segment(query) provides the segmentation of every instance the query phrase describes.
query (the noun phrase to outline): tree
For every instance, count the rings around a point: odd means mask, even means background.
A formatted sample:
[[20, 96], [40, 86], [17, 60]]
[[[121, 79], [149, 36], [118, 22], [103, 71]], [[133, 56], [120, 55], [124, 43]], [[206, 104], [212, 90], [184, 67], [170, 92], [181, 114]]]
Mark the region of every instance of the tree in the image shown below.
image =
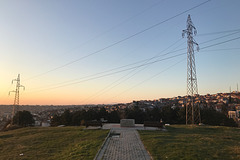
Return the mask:
[[85, 113], [85, 109], [84, 111], [79, 111], [73, 112], [72, 117], [72, 124], [74, 125], [78, 125], [76, 126], [81, 125], [82, 122], [84, 117], [83, 114]]
[[161, 110], [157, 107], [152, 108], [154, 109], [146, 109], [145, 114], [145, 116], [144, 121], [158, 121], [159, 122], [162, 118]]
[[57, 126], [61, 124], [61, 116], [58, 115], [54, 115], [52, 119], [51, 120], [51, 126]]
[[180, 124], [185, 124], [186, 122], [186, 106], [184, 107], [178, 108], [177, 115], [178, 118], [177, 123]]
[[139, 107], [138, 104], [134, 106], [133, 109], [130, 109], [126, 108], [125, 111], [125, 115], [127, 119], [135, 119], [135, 123], [140, 124], [142, 124], [144, 122], [145, 114]]
[[162, 107], [162, 119], [164, 123], [168, 123], [173, 124], [175, 123], [175, 120], [177, 116], [177, 113], [170, 107], [172, 106], [166, 106]]
[[109, 113], [109, 117], [108, 121], [112, 123], [120, 123], [120, 119], [119, 112], [117, 111], [113, 111]]
[[86, 121], [97, 120], [101, 119], [98, 117], [98, 111], [96, 109], [90, 108], [89, 110], [85, 112], [84, 116], [84, 120]]
[[65, 110], [61, 117], [62, 119], [62, 124], [68, 126], [72, 124], [72, 115], [69, 110]]
[[110, 119], [109, 118], [109, 115], [105, 108], [102, 107], [99, 111], [98, 113], [98, 117], [99, 119], [104, 118], [106, 120]]
[[217, 111], [211, 108], [205, 108], [201, 110], [201, 115], [202, 123], [212, 125], [220, 126], [224, 126], [237, 127], [237, 126], [236, 122], [232, 119], [228, 118], [224, 113], [220, 112]]
[[29, 111], [25, 111], [26, 110], [22, 111], [18, 111], [13, 118], [13, 124], [20, 125], [18, 126], [22, 126], [24, 127], [33, 125], [35, 121], [34, 120], [32, 115]]

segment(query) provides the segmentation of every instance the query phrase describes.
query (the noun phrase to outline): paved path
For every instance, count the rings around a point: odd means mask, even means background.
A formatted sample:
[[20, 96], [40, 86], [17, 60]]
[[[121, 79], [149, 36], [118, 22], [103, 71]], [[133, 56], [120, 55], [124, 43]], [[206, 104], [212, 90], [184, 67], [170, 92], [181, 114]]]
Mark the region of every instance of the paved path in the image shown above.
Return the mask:
[[96, 158], [98, 160], [149, 160], [151, 159], [148, 153], [144, 147], [138, 133], [136, 129], [130, 128], [112, 128], [110, 132], [110, 136], [109, 137], [106, 141], [104, 145]]

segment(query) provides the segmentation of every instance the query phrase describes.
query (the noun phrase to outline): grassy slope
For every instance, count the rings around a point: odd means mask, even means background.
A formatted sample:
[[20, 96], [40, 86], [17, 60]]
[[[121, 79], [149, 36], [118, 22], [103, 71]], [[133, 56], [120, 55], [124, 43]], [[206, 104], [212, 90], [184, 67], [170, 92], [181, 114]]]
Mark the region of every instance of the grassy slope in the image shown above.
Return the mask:
[[[25, 128], [4, 132], [0, 132], [0, 159], [8, 160], [19, 159], [42, 159], [46, 160], [55, 159], [61, 160], [66, 159], [93, 159], [108, 133], [108, 130], [85, 130], [81, 127], [54, 127], [44, 128], [36, 127], [34, 128]], [[25, 155], [20, 156], [21, 152]]]
[[207, 126], [193, 126], [195, 127], [180, 125], [174, 125], [167, 128], [168, 132], [156, 131], [139, 131], [142, 140], [146, 148], [150, 153], [155, 160], [160, 159], [177, 159], [175, 160], [184, 159], [220, 159], [224, 160], [233, 159], [240, 159], [240, 129], [238, 128], [221, 127]]

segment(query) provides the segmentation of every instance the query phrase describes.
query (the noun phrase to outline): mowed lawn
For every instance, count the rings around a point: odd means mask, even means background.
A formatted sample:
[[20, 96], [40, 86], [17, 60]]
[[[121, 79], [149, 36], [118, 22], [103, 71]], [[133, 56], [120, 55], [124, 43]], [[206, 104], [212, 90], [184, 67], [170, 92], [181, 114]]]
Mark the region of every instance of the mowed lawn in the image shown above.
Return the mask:
[[5, 132], [0, 132], [0, 160], [28, 159], [30, 160], [34, 159], [55, 160], [67, 160], [71, 159], [92, 160], [95, 156], [102, 144], [109, 131], [107, 130], [86, 130], [81, 127], [50, 127], [46, 128], [40, 127], [29, 127]]
[[216, 160], [240, 159], [240, 128], [221, 127], [211, 126], [194, 126], [176, 125], [167, 127], [167, 132], [159, 131], [139, 131], [142, 140], [146, 148], [150, 153], [154, 160], [163, 159], [176, 160], [183, 159], [202, 160], [207, 159], [205, 160], [218, 159]]

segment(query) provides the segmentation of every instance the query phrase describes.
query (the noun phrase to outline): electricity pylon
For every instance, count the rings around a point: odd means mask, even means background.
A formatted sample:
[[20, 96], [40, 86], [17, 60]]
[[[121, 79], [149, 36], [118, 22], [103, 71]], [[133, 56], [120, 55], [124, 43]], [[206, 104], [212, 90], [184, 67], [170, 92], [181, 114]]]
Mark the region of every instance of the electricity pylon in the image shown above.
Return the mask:
[[187, 45], [188, 43], [187, 52], [187, 94], [188, 98], [186, 108], [186, 124], [194, 124], [201, 123], [199, 105], [195, 104], [195, 96], [199, 96], [198, 95], [197, 77], [196, 74], [195, 58], [194, 51], [194, 45], [196, 45], [197, 52], [198, 50], [199, 52], [199, 47], [197, 43], [195, 41], [193, 37], [193, 33], [195, 36], [197, 33], [197, 31], [195, 27], [192, 22], [190, 15], [188, 15], [187, 24], [187, 29], [183, 30], [182, 36], [184, 37], [185, 33], [187, 36]]
[[25, 90], [25, 87], [24, 86], [20, 84], [20, 75], [19, 73], [17, 79], [13, 79], [12, 81], [12, 85], [15, 80], [16, 82], [16, 89], [14, 91], [10, 91], [9, 94], [9, 96], [11, 92], [14, 92], [15, 94], [14, 102], [13, 106], [12, 115], [12, 119], [14, 117], [16, 110], [19, 105], [19, 91], [21, 87]]

